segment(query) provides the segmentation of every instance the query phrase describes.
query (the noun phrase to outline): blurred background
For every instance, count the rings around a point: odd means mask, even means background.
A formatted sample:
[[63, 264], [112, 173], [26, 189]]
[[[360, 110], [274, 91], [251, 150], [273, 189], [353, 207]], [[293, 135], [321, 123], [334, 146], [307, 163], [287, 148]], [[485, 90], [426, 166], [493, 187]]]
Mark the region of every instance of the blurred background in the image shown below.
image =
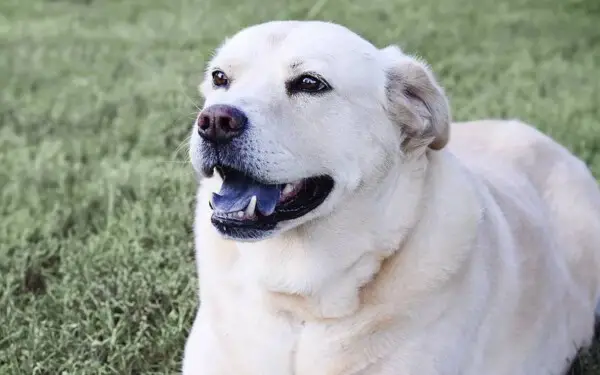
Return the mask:
[[[600, 178], [600, 0], [90, 0], [1, 0], [0, 11], [0, 374], [177, 374], [184, 342], [196, 308], [196, 283], [191, 230], [195, 183], [187, 157], [187, 140], [201, 100], [196, 89], [210, 53], [227, 36], [251, 24], [274, 19], [317, 19], [341, 22], [381, 47], [393, 43], [428, 60], [448, 93], [455, 120], [495, 117], [524, 119], [551, 135], [586, 161], [596, 176]], [[600, 374], [600, 346], [582, 354], [572, 370], [572, 374]]]

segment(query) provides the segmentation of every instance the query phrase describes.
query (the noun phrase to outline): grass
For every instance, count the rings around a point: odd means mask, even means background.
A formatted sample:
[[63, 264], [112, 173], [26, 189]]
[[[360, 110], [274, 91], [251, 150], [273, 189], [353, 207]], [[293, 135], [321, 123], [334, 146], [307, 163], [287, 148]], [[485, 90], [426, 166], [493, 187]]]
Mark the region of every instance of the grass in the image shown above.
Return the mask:
[[[244, 0], [102, 0], [2, 0], [0, 8], [0, 374], [177, 374], [184, 341], [196, 307], [191, 227], [194, 183], [186, 157], [186, 141], [199, 99], [195, 88], [211, 50], [226, 36], [247, 25], [271, 19], [327, 19], [346, 24], [379, 45], [398, 42], [405, 50], [418, 53], [430, 62], [449, 93], [455, 120], [489, 117], [517, 117], [538, 126], [578, 154], [600, 178], [600, 6], [596, 0], [444, 0]], [[572, 374], [600, 374], [600, 344], [577, 361]]]

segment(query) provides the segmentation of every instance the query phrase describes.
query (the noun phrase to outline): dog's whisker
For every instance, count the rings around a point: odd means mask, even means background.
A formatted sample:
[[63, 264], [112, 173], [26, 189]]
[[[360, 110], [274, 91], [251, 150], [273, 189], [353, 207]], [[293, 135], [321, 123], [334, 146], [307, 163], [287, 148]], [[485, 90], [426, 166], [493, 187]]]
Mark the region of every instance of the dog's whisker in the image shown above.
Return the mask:
[[189, 161], [177, 160], [164, 160], [160, 161], [156, 161], [157, 164], [189, 164]]
[[191, 139], [191, 135], [188, 135], [180, 144], [175, 150], [173, 154], [173, 158], [176, 159], [179, 155], [179, 154], [184, 148], [189, 147]]
[[185, 87], [183, 86], [182, 82], [178, 81], [178, 83], [180, 87], [181, 92], [196, 109], [199, 113], [201, 110], [201, 106], [196, 103], [185, 91]]

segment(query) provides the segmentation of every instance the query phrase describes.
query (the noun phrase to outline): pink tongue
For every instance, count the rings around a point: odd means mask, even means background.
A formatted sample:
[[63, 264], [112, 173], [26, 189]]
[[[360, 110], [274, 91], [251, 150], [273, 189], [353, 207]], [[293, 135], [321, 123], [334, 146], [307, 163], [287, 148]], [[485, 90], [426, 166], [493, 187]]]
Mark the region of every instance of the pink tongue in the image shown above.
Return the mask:
[[273, 213], [281, 195], [281, 187], [278, 185], [270, 185], [262, 184], [248, 177], [241, 174], [236, 173], [226, 176], [219, 193], [213, 193], [212, 202], [213, 208], [216, 213], [230, 213], [238, 211], [242, 211], [249, 205], [252, 196], [257, 196], [257, 201], [256, 210], [264, 216], [269, 216]]

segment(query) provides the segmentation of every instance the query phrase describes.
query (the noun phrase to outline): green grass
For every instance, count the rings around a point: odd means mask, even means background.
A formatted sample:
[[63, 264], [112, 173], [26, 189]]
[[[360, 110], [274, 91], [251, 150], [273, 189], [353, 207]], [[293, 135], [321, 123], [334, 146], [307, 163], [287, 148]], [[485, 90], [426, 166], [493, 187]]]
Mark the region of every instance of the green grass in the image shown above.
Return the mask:
[[[368, 0], [244, 0], [69, 0], [2, 0], [0, 10], [0, 374], [170, 374], [178, 371], [182, 349], [196, 306], [191, 227], [194, 183], [186, 157], [186, 141], [199, 99], [195, 89], [210, 51], [226, 36], [247, 25], [271, 19], [327, 19], [346, 24], [379, 45], [395, 43], [428, 59], [449, 93], [455, 120], [495, 117], [519, 118], [538, 126], [582, 157], [600, 178], [600, 5], [596, 0]], [[575, 374], [600, 374], [600, 344], [576, 364]]]

